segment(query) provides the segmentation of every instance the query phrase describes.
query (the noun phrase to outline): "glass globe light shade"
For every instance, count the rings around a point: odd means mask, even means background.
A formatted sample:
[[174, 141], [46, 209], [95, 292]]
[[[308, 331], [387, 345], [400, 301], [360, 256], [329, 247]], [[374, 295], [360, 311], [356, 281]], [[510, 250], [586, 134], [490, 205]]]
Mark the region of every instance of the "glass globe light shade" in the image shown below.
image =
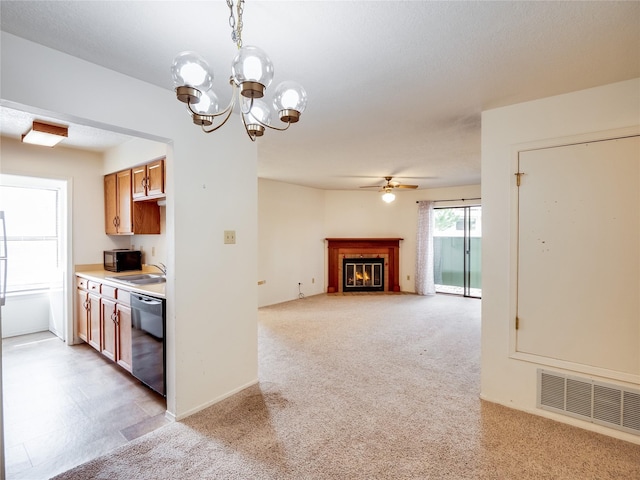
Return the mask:
[[215, 93], [211, 90], [208, 90], [202, 94], [198, 103], [192, 105], [191, 108], [196, 112], [201, 115], [213, 115], [219, 112], [219, 104], [218, 99]]
[[383, 201], [387, 203], [390, 203], [394, 201], [395, 199], [395, 194], [393, 194], [390, 190], [386, 190], [384, 194], [382, 196]]
[[[237, 55], [232, 62], [232, 76], [237, 85], [241, 85], [247, 82], [253, 82], [261, 84], [265, 88], [271, 84], [274, 73], [274, 68], [272, 62], [264, 51], [257, 47], [253, 46], [246, 46], [241, 48]], [[253, 96], [257, 98], [262, 97], [263, 93], [259, 95], [244, 95], [247, 96]]]
[[265, 102], [261, 100], [253, 100], [253, 104], [250, 111], [246, 116], [246, 120], [247, 124], [264, 124], [269, 125], [271, 121], [271, 110]]
[[199, 54], [189, 51], [181, 53], [175, 57], [171, 68], [173, 84], [175, 88], [186, 86], [196, 88], [202, 92], [210, 89], [213, 82], [213, 74], [207, 62]]
[[277, 112], [284, 110], [293, 110], [301, 113], [305, 110], [307, 103], [307, 95], [302, 85], [294, 81], [284, 81], [277, 86], [274, 93], [273, 105]]

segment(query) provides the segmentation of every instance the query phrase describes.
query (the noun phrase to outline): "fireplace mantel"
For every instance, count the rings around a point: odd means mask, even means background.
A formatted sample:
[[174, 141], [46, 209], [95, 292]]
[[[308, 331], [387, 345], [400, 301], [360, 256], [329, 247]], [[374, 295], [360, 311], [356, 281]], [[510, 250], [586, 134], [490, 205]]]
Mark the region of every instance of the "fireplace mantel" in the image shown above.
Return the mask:
[[400, 292], [399, 273], [399, 245], [402, 238], [326, 238], [328, 245], [328, 280], [327, 293], [333, 293], [341, 291], [340, 273], [343, 257], [350, 256], [356, 257], [360, 255], [383, 255], [387, 257], [387, 271], [388, 287], [386, 291]]

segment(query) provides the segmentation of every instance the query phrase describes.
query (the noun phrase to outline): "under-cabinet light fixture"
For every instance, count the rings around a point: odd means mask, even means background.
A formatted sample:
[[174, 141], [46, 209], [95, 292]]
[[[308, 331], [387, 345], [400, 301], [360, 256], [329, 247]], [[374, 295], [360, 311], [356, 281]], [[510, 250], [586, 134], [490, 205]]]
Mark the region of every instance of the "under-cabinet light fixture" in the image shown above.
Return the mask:
[[63, 140], [68, 137], [68, 127], [59, 125], [50, 124], [38, 121], [33, 121], [31, 129], [27, 133], [22, 135], [22, 142], [32, 144], [50, 147], [55, 146]]

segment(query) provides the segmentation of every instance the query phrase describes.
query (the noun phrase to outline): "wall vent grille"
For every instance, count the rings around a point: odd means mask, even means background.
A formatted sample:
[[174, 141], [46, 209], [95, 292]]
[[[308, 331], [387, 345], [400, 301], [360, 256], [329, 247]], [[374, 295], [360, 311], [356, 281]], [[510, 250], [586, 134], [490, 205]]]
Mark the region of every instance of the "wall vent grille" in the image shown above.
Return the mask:
[[634, 434], [640, 435], [640, 391], [626, 388], [615, 385], [583, 378], [538, 369], [538, 385], [537, 408], [556, 412]]

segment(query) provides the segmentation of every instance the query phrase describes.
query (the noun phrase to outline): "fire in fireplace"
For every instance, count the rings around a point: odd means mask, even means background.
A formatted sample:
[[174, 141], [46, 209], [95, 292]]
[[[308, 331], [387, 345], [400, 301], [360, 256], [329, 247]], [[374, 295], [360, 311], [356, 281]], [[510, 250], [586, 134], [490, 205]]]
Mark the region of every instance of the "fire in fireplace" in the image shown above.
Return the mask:
[[384, 291], [384, 258], [343, 258], [343, 292]]

